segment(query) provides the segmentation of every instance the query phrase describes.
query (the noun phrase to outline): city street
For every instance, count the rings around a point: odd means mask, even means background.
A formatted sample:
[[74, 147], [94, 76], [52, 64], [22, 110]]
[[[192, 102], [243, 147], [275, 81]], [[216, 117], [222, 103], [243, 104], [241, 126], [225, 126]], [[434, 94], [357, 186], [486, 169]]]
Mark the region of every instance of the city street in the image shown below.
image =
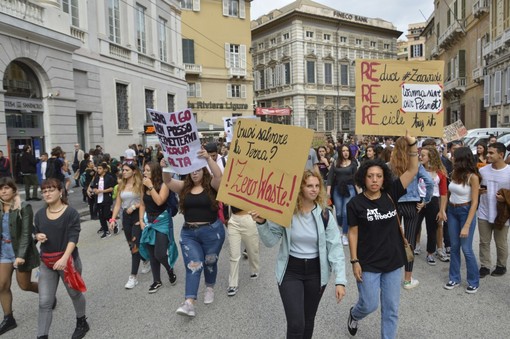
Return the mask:
[[[87, 285], [87, 314], [91, 329], [86, 338], [285, 338], [285, 318], [274, 275], [274, 266], [278, 248], [267, 249], [261, 243], [261, 273], [259, 279], [252, 281], [246, 259], [241, 265], [239, 291], [235, 297], [227, 297], [229, 263], [228, 258], [228, 240], [226, 240], [219, 261], [219, 271], [214, 304], [203, 305], [203, 283], [201, 287], [196, 309], [197, 315], [192, 319], [176, 315], [175, 311], [183, 300], [184, 290], [184, 268], [181, 257], [176, 263], [177, 285], [171, 286], [165, 278], [162, 287], [156, 294], [148, 294], [148, 288], [152, 282], [151, 273], [138, 275], [139, 285], [132, 290], [123, 289], [130, 271], [130, 257], [127, 244], [122, 234], [101, 240], [96, 232], [99, 227], [98, 221], [90, 221], [85, 204], [81, 202], [81, 189], [76, 189], [70, 196], [71, 205], [82, 212], [82, 230], [79, 247], [84, 269], [83, 277]], [[510, 332], [508, 313], [510, 306], [510, 274], [497, 278], [489, 276], [482, 279], [478, 293], [471, 295], [464, 293], [465, 283], [456, 289], [447, 292], [442, 286], [448, 279], [448, 264], [438, 261], [435, 267], [427, 265], [423, 252], [416, 259], [414, 276], [421, 284], [413, 290], [402, 290], [399, 329], [399, 338], [506, 338]], [[349, 264], [347, 268], [348, 283], [346, 296], [340, 304], [336, 304], [332, 285], [327, 288], [317, 314], [314, 338], [345, 338], [349, 336], [346, 325], [349, 308], [357, 300], [357, 291]], [[36, 334], [38, 310], [38, 300], [36, 294], [21, 292], [13, 278], [14, 314], [18, 324], [17, 328], [5, 334], [3, 338], [35, 338]], [[57, 293], [58, 304], [54, 312], [53, 322], [50, 332], [50, 338], [70, 338], [75, 326], [74, 309], [64, 289], [61, 284]], [[357, 338], [379, 338], [380, 316], [379, 310], [360, 322]], [[174, 218], [177, 239], [183, 219], [181, 214]], [[43, 206], [43, 202], [34, 202], [35, 210]], [[475, 237], [475, 251], [478, 252], [478, 237]], [[425, 247], [426, 236], [424, 232], [421, 247]]]

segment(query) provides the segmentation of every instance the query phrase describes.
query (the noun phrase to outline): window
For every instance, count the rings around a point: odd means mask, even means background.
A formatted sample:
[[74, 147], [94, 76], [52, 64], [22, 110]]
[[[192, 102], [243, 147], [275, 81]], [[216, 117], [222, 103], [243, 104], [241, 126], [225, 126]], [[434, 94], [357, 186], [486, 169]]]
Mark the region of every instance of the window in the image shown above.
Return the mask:
[[233, 68], [242, 70], [246, 70], [246, 45], [229, 44], [227, 42], [225, 45], [225, 64], [226, 68]]
[[418, 44], [416, 45], [412, 45], [411, 48], [411, 58], [422, 57], [423, 55], [423, 46], [422, 44]]
[[316, 130], [317, 128], [317, 111], [313, 110], [309, 110], [307, 113], [308, 126], [307, 126], [308, 128]]
[[259, 43], [258, 45], [258, 49], [261, 50], [264, 48], [264, 43]]
[[158, 19], [158, 23], [159, 53], [159, 57], [161, 61], [167, 62], [168, 57], [167, 40], [167, 22], [164, 18], [160, 18]]
[[120, 30], [120, 17], [119, 0], [108, 0], [108, 12], [109, 34], [109, 40], [115, 43], [119, 44], [121, 43]]
[[223, 2], [223, 14], [224, 16], [237, 17], [244, 19], [245, 17], [245, 1], [243, 0], [222, 0]]
[[188, 86], [187, 96], [190, 97], [201, 97], [201, 84], [199, 83], [189, 83]]
[[70, 16], [71, 21], [71, 25], [78, 27], [79, 27], [79, 7], [78, 0], [62, 0], [62, 8], [63, 12], [68, 13]]
[[283, 36], [283, 40], [287, 40], [290, 39], [290, 33], [284, 33]]
[[283, 64], [284, 68], [284, 84], [288, 84], [287, 85], [291, 83], [291, 71], [290, 62], [287, 62]]
[[486, 108], [490, 106], [490, 75], [485, 75], [484, 78], [484, 89], [483, 106]]
[[340, 42], [343, 43], [347, 43], [347, 37], [343, 36], [340, 37]]
[[362, 45], [362, 39], [355, 39], [356, 46], [357, 45]]
[[146, 46], [146, 39], [145, 16], [145, 11], [146, 9], [142, 6], [137, 4], [136, 9], [136, 29], [137, 47], [137, 51], [142, 53], [145, 54], [147, 53]]
[[343, 86], [348, 86], [348, 78], [349, 66], [346, 64], [341, 64], [340, 68], [341, 74], [340, 73], [341, 79], [341, 83], [339, 83]]
[[272, 38], [270, 41], [271, 45], [276, 45], [277, 41], [276, 38]]
[[154, 91], [149, 89], [145, 89], [145, 95], [146, 121], [149, 122], [151, 121], [151, 117], [150, 116], [147, 112], [147, 109], [154, 109]]
[[227, 98], [246, 98], [246, 85], [241, 85], [227, 84]]
[[174, 112], [175, 110], [175, 95], [173, 94], [167, 94], [167, 106], [168, 112]]
[[313, 38], [314, 32], [310, 31], [306, 31], [306, 37], [309, 38]]
[[324, 83], [330, 85], [333, 83], [332, 76], [332, 64], [330, 63], [325, 63], [324, 66]]
[[260, 87], [258, 88], [262, 89], [265, 89], [265, 72], [264, 70], [260, 70], [259, 73], [260, 85], [259, 83]]
[[195, 64], [194, 51], [194, 40], [190, 39], [182, 39], [183, 53], [183, 63], [191, 64]]
[[350, 113], [347, 109], [346, 111], [342, 111], [342, 130], [349, 130], [350, 128]]
[[181, 0], [179, 1], [180, 3], [181, 9], [187, 9], [192, 10], [193, 8], [193, 0]]
[[375, 41], [370, 41], [370, 47], [375, 48], [377, 44]]
[[119, 83], [116, 83], [116, 93], [117, 115], [117, 122], [119, 130], [129, 130], [129, 118], [128, 95], [128, 85]]
[[330, 110], [326, 110], [328, 111], [325, 111], [325, 130], [328, 131], [335, 129], [334, 116], [334, 112]]
[[230, 63], [231, 67], [239, 68], [240, 66], [240, 54], [239, 47], [241, 46], [232, 44], [230, 46]]
[[493, 100], [494, 105], [501, 105], [501, 95], [502, 75], [502, 71], [497, 71], [495, 72], [494, 81], [494, 102]]
[[326, 41], [330, 41], [331, 39], [331, 34], [324, 34], [324, 40]]
[[390, 44], [386, 43], [384, 45], [384, 49], [389, 50], [390, 48]]
[[315, 61], [311, 61], [310, 60], [306, 61], [307, 79], [307, 81], [305, 82], [313, 84], [315, 83]]

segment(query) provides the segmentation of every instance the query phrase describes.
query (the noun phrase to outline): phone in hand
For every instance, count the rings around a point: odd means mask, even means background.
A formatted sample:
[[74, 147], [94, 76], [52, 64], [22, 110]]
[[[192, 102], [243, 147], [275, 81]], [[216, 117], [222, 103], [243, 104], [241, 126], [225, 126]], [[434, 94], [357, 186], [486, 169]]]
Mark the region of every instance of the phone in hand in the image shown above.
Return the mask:
[[480, 185], [480, 189], [484, 189], [487, 190], [487, 185]]

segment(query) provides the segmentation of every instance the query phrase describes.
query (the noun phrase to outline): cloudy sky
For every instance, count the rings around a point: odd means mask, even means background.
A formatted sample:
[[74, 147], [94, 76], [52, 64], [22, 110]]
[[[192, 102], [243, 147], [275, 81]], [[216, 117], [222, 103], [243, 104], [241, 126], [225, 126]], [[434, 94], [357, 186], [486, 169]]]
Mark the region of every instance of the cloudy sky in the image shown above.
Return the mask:
[[[430, 0], [357, 0], [316, 0], [314, 1], [343, 12], [364, 16], [372, 18], [380, 18], [392, 22], [402, 32], [407, 33], [407, 27], [409, 23], [425, 22], [434, 9], [434, 1]], [[255, 19], [262, 15], [267, 13], [274, 9], [280, 8], [293, 2], [293, 0], [253, 0], [251, 4], [251, 19]], [[400, 39], [404, 38], [403, 34]]]

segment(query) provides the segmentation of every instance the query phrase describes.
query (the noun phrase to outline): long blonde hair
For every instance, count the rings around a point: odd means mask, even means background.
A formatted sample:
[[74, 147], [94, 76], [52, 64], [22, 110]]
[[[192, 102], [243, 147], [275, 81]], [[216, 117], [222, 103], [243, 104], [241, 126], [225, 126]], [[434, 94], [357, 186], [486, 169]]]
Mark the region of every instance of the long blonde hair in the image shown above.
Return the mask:
[[[126, 163], [121, 166], [123, 167], [128, 166], [133, 172], [133, 192], [138, 193], [141, 197], [143, 193], [143, 179], [142, 175], [140, 171], [134, 162], [130, 163]], [[122, 179], [120, 183], [119, 182], [118, 191], [119, 193], [123, 191], [127, 185], [128, 179], [122, 177]]]
[[302, 215], [303, 199], [304, 199], [302, 189], [306, 184], [306, 180], [310, 177], [316, 177], [320, 183], [319, 188], [319, 192], [314, 202], [316, 204], [322, 208], [322, 209], [326, 208], [327, 204], [327, 200], [325, 188], [322, 182], [322, 177], [320, 173], [312, 170], [305, 170], [301, 181], [299, 195], [298, 193], [297, 201], [294, 212], [294, 214], [301, 213]]
[[438, 150], [434, 146], [428, 145], [430, 146], [424, 146], [421, 151], [426, 150], [428, 151], [429, 162], [427, 167], [427, 170], [433, 171], [440, 172], [445, 175], [447, 175], [446, 169], [441, 160]]
[[409, 151], [409, 147], [407, 142], [404, 137], [399, 137], [396, 141], [391, 155], [390, 162], [390, 168], [395, 176], [399, 177], [406, 172], [409, 166], [409, 157], [408, 155]]

